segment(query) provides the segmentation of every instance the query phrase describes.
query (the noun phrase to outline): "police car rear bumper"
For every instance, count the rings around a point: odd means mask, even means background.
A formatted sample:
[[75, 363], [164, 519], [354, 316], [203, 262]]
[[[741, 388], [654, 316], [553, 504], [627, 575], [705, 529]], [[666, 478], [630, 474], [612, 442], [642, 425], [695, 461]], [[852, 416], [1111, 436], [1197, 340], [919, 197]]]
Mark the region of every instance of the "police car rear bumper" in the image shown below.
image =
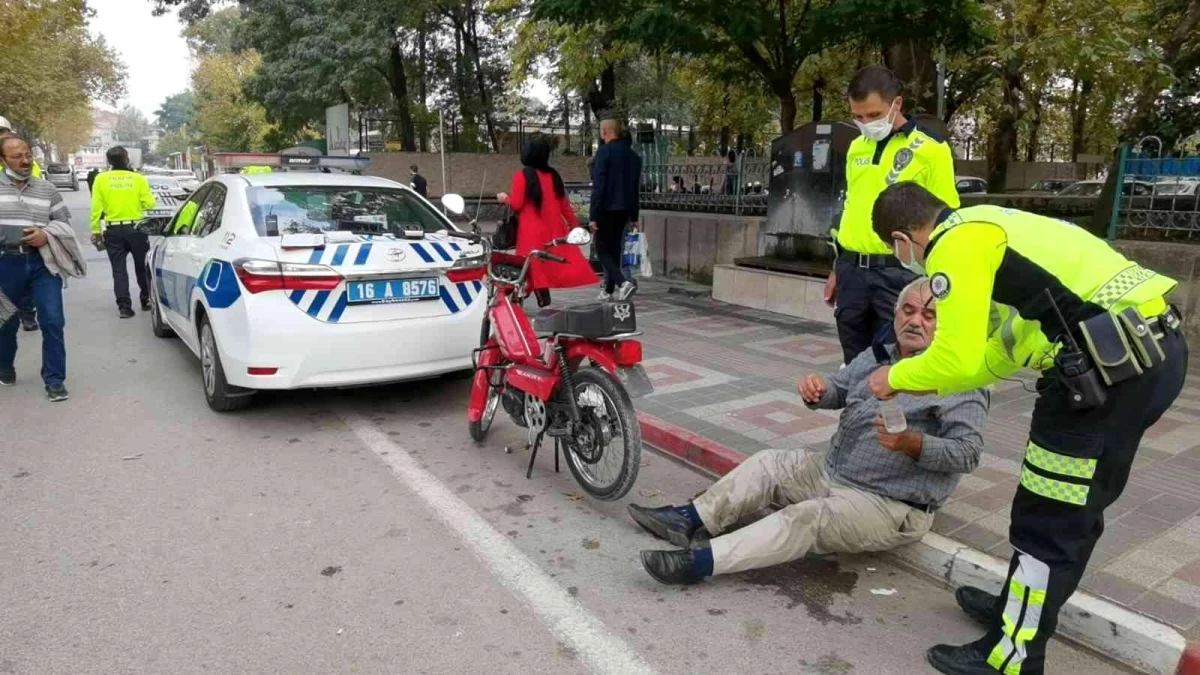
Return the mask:
[[[471, 353], [477, 346], [485, 302], [451, 316], [377, 322], [322, 324], [289, 306], [287, 312], [271, 313], [269, 320], [250, 320], [250, 336], [223, 336], [220, 346], [227, 379], [233, 385], [255, 389], [285, 389], [343, 387], [427, 378], [472, 367]], [[272, 375], [249, 375], [249, 368], [277, 368]]]

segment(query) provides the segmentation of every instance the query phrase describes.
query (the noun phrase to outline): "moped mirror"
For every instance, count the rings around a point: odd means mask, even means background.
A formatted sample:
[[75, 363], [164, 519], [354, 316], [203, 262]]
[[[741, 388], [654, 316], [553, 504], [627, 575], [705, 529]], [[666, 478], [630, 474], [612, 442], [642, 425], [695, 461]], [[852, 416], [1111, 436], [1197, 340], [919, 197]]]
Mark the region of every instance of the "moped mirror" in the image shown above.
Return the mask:
[[461, 195], [453, 193], [442, 195], [441, 200], [442, 205], [449, 211], [457, 215], [462, 215], [465, 211], [465, 200]]
[[585, 245], [591, 243], [592, 239], [592, 235], [587, 229], [580, 227], [576, 227], [571, 230], [567, 238], [567, 243], [574, 245]]

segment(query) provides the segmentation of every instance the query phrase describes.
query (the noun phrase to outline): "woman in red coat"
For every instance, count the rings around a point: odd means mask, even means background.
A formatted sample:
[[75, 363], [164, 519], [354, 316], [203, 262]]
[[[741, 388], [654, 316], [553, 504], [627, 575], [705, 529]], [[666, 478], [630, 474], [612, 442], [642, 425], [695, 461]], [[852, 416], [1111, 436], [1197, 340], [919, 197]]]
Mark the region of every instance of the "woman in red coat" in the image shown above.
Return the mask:
[[[544, 138], [535, 138], [523, 148], [521, 158], [524, 168], [514, 174], [511, 184], [511, 193], [498, 193], [498, 201], [508, 204], [518, 216], [516, 253], [526, 257], [531, 251], [545, 248], [548, 242], [567, 235], [578, 223], [560, 175], [549, 165], [550, 145]], [[597, 283], [597, 276], [577, 245], [564, 244], [550, 248], [549, 252], [567, 259], [565, 264], [539, 259], [531, 261], [527, 287], [532, 290], [579, 287]]]

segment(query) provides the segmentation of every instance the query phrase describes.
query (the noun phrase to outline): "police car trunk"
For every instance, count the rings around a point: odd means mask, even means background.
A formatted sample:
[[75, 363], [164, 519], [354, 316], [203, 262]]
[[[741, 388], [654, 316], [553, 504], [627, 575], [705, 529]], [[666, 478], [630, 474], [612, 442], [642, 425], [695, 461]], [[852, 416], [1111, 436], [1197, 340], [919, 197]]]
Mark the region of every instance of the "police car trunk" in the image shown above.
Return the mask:
[[277, 260], [241, 259], [233, 262], [247, 292], [282, 291], [295, 310], [326, 324], [349, 324], [456, 316], [476, 303], [484, 292], [483, 277], [486, 269], [482, 248], [466, 239], [453, 236], [455, 232], [430, 204], [409, 190], [369, 183], [375, 179], [359, 179], [362, 185], [311, 174], [298, 183], [251, 185], [246, 194], [255, 231], [276, 250]]

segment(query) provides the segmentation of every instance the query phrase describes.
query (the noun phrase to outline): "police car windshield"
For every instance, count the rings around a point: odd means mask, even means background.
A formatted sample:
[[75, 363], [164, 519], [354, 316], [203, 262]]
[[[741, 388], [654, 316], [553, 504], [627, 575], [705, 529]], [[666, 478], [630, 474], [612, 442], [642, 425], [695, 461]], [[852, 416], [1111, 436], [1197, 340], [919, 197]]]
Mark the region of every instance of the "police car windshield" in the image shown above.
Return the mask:
[[259, 235], [265, 237], [299, 233], [319, 233], [342, 231], [363, 234], [392, 234], [403, 237], [405, 231], [420, 230], [434, 232], [447, 229], [446, 223], [424, 203], [410, 193], [401, 190], [367, 187], [326, 187], [305, 185], [262, 187], [251, 188], [248, 195], [253, 222]]
[[158, 176], [146, 176], [148, 183], [152, 189], [182, 190], [182, 188], [178, 181], [173, 178]]

